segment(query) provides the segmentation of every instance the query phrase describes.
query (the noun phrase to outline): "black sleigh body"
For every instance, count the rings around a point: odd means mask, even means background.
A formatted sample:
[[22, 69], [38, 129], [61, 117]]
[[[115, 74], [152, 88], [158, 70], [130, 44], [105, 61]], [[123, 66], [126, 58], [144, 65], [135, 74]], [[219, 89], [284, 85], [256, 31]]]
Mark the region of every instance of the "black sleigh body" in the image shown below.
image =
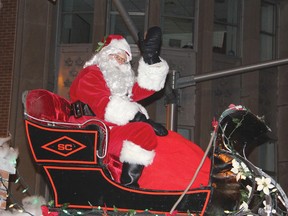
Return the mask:
[[[211, 139], [212, 145], [207, 156], [211, 158], [211, 172], [208, 186], [186, 190], [183, 197], [184, 191], [166, 190], [154, 190], [126, 187], [114, 181], [104, 159], [109, 156], [108, 148], [109, 128], [104, 122], [96, 118], [92, 118], [82, 123], [71, 123], [66, 120], [70, 114], [70, 103], [64, 99], [59, 100], [59, 96], [45, 90], [31, 90], [23, 93], [22, 99], [24, 107], [24, 120], [27, 139], [35, 163], [41, 167], [47, 180], [54, 198], [54, 208], [60, 208], [67, 203], [69, 208], [87, 210], [95, 208], [100, 208], [110, 211], [116, 210], [125, 212], [132, 209], [140, 213], [146, 211], [153, 214], [168, 214], [173, 206], [178, 202], [174, 210], [180, 215], [188, 215], [215, 215], [216, 208], [219, 212], [226, 209], [234, 210], [235, 215], [244, 210], [239, 208], [240, 202], [239, 197], [240, 189], [237, 185], [231, 197], [231, 190], [226, 191], [220, 188], [224, 185], [235, 185], [235, 175], [231, 175], [231, 162], [235, 157], [243, 161], [254, 172], [259, 172], [255, 167], [240, 154], [235, 154], [235, 148], [238, 152], [237, 146], [241, 148], [242, 143], [256, 142], [261, 143], [267, 141], [267, 135], [268, 130], [265, 124], [248, 111], [244, 110], [231, 109], [221, 116], [218, 124], [223, 126], [215, 130], [215, 137]], [[251, 129], [244, 127], [234, 134], [235, 118], [243, 118], [243, 124], [252, 125]], [[231, 152], [230, 146], [225, 145], [228, 141], [223, 131], [224, 124], [226, 133], [234, 133], [228, 138], [236, 145]], [[57, 97], [57, 105], [54, 101], [53, 97]], [[256, 184], [252, 182], [252, 185], [256, 191]], [[248, 202], [253, 200], [252, 194]]]
[[[104, 122], [96, 118], [90, 119], [81, 124], [73, 123], [68, 123], [64, 113], [59, 113], [55, 114], [54, 109], [69, 110], [69, 103], [63, 99], [60, 104], [56, 104], [52, 101], [55, 95], [44, 90], [32, 90], [23, 93], [24, 119], [27, 139], [30, 147], [31, 153], [36, 164], [42, 167], [54, 196], [54, 204], [57, 209], [69, 203], [69, 208], [89, 209], [101, 207], [113, 211], [116, 207], [118, 211], [126, 211], [133, 209], [140, 212], [147, 211], [157, 214], [163, 214], [168, 213], [170, 209], [181, 195], [184, 191], [163, 191], [159, 190], [136, 189], [123, 186], [112, 179], [109, 171], [104, 161], [107, 156], [107, 148], [109, 136], [109, 129]], [[195, 213], [203, 215], [209, 203], [211, 191], [211, 187], [205, 187], [200, 189], [189, 190], [176, 209], [179, 214]]]

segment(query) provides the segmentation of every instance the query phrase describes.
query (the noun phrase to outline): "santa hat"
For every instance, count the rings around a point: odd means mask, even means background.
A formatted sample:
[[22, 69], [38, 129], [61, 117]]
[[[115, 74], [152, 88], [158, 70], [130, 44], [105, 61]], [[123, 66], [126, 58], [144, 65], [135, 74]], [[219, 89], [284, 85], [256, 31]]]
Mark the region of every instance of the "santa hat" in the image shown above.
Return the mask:
[[130, 45], [129, 45], [124, 37], [120, 35], [114, 35], [112, 34], [110, 35], [101, 42], [104, 43], [102, 48], [107, 47], [112, 47], [126, 52], [127, 56], [127, 60], [130, 61], [132, 60], [132, 55], [130, 47]]

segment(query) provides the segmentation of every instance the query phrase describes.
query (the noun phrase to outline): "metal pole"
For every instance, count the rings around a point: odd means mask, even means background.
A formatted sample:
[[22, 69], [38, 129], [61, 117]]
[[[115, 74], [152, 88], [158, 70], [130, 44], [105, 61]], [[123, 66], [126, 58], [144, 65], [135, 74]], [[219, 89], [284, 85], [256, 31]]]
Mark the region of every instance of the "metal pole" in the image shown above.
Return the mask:
[[[237, 68], [224, 70], [212, 73], [205, 74], [201, 75], [191, 76], [181, 77], [175, 76], [175, 71], [172, 71], [173, 75], [173, 79], [171, 84], [173, 89], [175, 89], [175, 90], [191, 86], [195, 86], [197, 82], [200, 82], [212, 80], [218, 78], [241, 74], [253, 71], [279, 66], [283, 65], [288, 64], [288, 58], [284, 59], [274, 60], [246, 66], [242, 66]], [[166, 122], [167, 128], [172, 130], [176, 130], [177, 124], [177, 101], [176, 103], [172, 103], [167, 105]]]
[[246, 66], [242, 66], [237, 68], [224, 70], [212, 73], [211, 73], [200, 75], [183, 77], [179, 78], [176, 83], [176, 88], [182, 88], [195, 85], [197, 81], [198, 82], [201, 82], [210, 80], [222, 77], [225, 77], [240, 74], [258, 70], [288, 64], [288, 58], [284, 59], [274, 60], [271, 61], [263, 62], [256, 64]]
[[177, 104], [178, 99], [177, 90], [175, 90], [176, 78], [176, 70], [172, 70], [171, 74], [168, 75], [170, 75], [168, 80], [170, 81], [168, 86], [165, 88], [166, 92], [165, 91], [167, 103], [166, 106], [166, 127], [168, 130], [177, 131], [177, 122], [178, 102]]
[[125, 9], [121, 1], [119, 0], [113, 0], [114, 5], [123, 19], [123, 20], [131, 34], [136, 44], [138, 41], [138, 31], [129, 15]]

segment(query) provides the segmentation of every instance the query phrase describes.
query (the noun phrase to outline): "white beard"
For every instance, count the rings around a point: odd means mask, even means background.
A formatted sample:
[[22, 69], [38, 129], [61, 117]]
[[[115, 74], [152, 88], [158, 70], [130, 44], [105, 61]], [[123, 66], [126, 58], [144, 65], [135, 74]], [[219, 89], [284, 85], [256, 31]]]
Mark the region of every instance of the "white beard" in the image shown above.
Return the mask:
[[103, 74], [105, 80], [111, 92], [111, 95], [123, 96], [127, 96], [130, 98], [132, 94], [132, 87], [134, 83], [134, 75], [132, 70], [130, 64], [127, 64], [119, 65], [117, 61], [113, 58], [102, 64], [100, 63], [99, 67]]
[[109, 55], [115, 53], [119, 52], [119, 50], [116, 50], [112, 47], [104, 47], [100, 52], [96, 54], [93, 58], [84, 65], [84, 67], [86, 67], [90, 65], [97, 65], [100, 69], [103, 75], [107, 85], [111, 92], [111, 96], [118, 95], [116, 96], [126, 97], [130, 98], [132, 95], [132, 88], [135, 81], [135, 76], [130, 63], [123, 64], [119, 64], [114, 58], [109, 57]]

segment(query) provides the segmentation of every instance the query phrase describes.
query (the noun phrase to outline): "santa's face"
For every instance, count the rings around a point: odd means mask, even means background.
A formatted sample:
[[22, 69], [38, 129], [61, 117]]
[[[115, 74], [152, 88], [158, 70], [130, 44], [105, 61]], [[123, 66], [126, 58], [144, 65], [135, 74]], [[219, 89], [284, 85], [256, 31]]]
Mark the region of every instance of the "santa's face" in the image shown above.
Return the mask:
[[132, 88], [132, 87], [134, 83], [134, 73], [132, 69], [131, 70], [131, 65], [127, 60], [127, 56], [125, 52], [121, 52], [111, 53], [109, 55], [105, 56], [103, 55], [102, 61], [99, 61], [98, 65], [102, 72], [112, 95], [125, 96], [131, 96]]
[[111, 54], [109, 55], [110, 59], [113, 58], [117, 61], [118, 64], [121, 65], [129, 62], [127, 62], [127, 57], [126, 53], [122, 52], [120, 52], [116, 54]]

